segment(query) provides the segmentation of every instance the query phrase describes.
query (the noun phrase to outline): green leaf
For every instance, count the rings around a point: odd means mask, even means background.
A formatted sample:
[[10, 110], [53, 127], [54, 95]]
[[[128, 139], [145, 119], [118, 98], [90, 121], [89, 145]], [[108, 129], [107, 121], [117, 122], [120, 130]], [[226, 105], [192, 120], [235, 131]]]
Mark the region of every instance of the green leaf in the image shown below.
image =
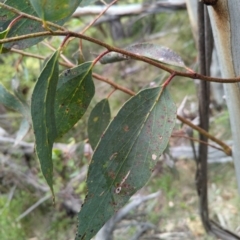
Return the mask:
[[15, 146], [18, 145], [19, 142], [25, 137], [29, 130], [31, 126], [29, 122], [26, 118], [23, 118], [21, 122], [19, 130], [17, 131], [15, 140], [14, 144]]
[[[30, 19], [24, 18], [22, 18], [16, 23], [12, 26], [8, 34], [8, 37], [12, 37], [24, 35], [32, 33], [47, 31], [42, 27], [42, 23]], [[44, 37], [39, 37], [35, 38], [25, 39], [20, 41], [16, 41], [4, 44], [4, 50], [12, 48], [23, 49], [27, 48], [36, 44], [44, 39]], [[14, 0], [8, 0], [4, 3], [9, 6], [17, 9], [22, 12], [35, 16], [37, 16], [29, 1], [29, 0], [20, 1]], [[18, 16], [18, 15], [2, 7], [1, 9], [0, 7], [0, 31], [3, 31], [7, 29], [9, 24], [12, 20]], [[60, 21], [57, 21], [58, 24], [61, 25], [68, 19], [66, 18]]]
[[[7, 29], [1, 32], [0, 33], [0, 39], [2, 39], [6, 38], [7, 35], [10, 29], [8, 27]], [[0, 44], [0, 53], [4, 52], [3, 51], [3, 44]]]
[[45, 21], [55, 21], [63, 19], [68, 17], [71, 16], [76, 9], [79, 5], [81, 1], [82, 0], [30, 0], [30, 2], [40, 18], [41, 18]]
[[93, 109], [89, 117], [88, 122], [88, 132], [89, 142], [94, 150], [98, 142], [104, 131], [108, 125], [110, 121], [111, 116], [109, 103], [108, 100], [109, 99], [104, 99], [98, 103], [97, 104]]
[[87, 62], [76, 67], [65, 71], [60, 75], [57, 91], [55, 103], [55, 113], [57, 133], [57, 137], [60, 137], [72, 128], [77, 122], [84, 114], [88, 107], [94, 95], [95, 91], [94, 85], [92, 79], [92, 62]]
[[52, 177], [53, 173], [52, 152], [53, 143], [56, 136], [56, 128], [54, 110], [54, 103], [58, 80], [58, 63], [59, 51], [56, 51], [51, 57], [46, 64], [41, 73], [36, 84], [32, 95], [31, 110], [32, 120], [36, 146], [35, 147], [37, 156], [40, 162], [42, 172], [53, 194], [53, 184]]
[[[124, 49], [127, 51], [138, 55], [147, 57], [156, 61], [175, 66], [180, 67], [185, 67], [185, 65], [183, 61], [179, 55], [178, 55], [173, 51], [166, 47], [165, 47], [150, 43], [138, 43], [133, 45], [126, 48]], [[129, 59], [130, 58], [126, 56], [119, 53], [112, 53], [111, 52], [102, 57], [100, 61], [103, 64], [111, 63], [115, 62]]]
[[167, 146], [173, 128], [175, 124], [176, 114], [176, 106], [172, 101], [167, 90], [158, 87], [144, 90], [133, 97], [124, 105], [112, 122], [111, 122], [96, 148], [89, 167], [87, 182], [88, 192], [83, 206], [78, 216], [78, 232], [76, 238], [78, 240], [87, 240], [91, 239], [108, 219], [126, 203], [133, 194], [145, 185], [149, 178], [159, 157]]
[[1, 84], [0, 85], [0, 103], [1, 103], [8, 108], [9, 108], [21, 113], [23, 116], [28, 117], [29, 117], [29, 110], [28, 106], [21, 101], [15, 96], [11, 93]]

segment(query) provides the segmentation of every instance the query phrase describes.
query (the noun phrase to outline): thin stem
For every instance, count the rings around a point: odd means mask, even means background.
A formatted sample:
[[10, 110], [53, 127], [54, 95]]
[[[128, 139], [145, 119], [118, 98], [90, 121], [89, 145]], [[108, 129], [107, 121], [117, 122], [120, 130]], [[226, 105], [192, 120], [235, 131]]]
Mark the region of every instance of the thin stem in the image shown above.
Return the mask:
[[108, 95], [107, 98], [108, 100], [110, 97], [117, 89], [114, 88]]
[[[199, 132], [200, 132], [205, 135], [214, 142], [216, 143], [223, 148], [223, 150], [226, 154], [226, 155], [230, 156], [232, 155], [232, 151], [230, 147], [220, 140], [216, 138], [207, 132], [186, 119], [178, 115], [177, 114], [177, 118], [182, 122]], [[102, 76], [98, 74], [94, 73], [91, 75], [96, 79], [100, 81], [105, 82], [115, 88], [113, 89], [119, 90], [126, 93], [127, 94], [133, 96], [135, 95], [135, 92], [129, 89], [117, 84], [109, 79]], [[28, 53], [15, 49], [11, 49], [13, 52], [21, 54], [25, 56], [37, 58], [42, 60], [46, 59], [45, 58], [41, 56]], [[70, 64], [66, 63], [59, 63], [67, 67], [74, 67], [75, 65]]]
[[224, 151], [223, 149], [216, 146], [207, 142], [200, 140], [199, 139], [184, 135], [178, 134], [172, 134], [171, 137], [185, 138], [190, 140], [204, 144], [216, 149], [221, 151], [224, 152]]
[[196, 73], [189, 72], [187, 73], [174, 70], [161, 63], [140, 55], [129, 52], [123, 49], [118, 48], [105, 43], [97, 39], [84, 35], [75, 32], [67, 31], [60, 31], [48, 32], [44, 31], [46, 32], [41, 32], [30, 34], [14, 37], [3, 39], [0, 40], [0, 44], [4, 43], [17, 41], [32, 38], [47, 36], [65, 36], [69, 35], [72, 37], [74, 37], [86, 40], [92, 42], [101, 46], [104, 47], [110, 51], [119, 53], [127, 56], [133, 58], [133, 59], [142, 61], [154, 66], [155, 66], [170, 73], [171, 74], [175, 73], [175, 76], [180, 76], [193, 79], [198, 79], [209, 82], [231, 83], [233, 83], [240, 82], [240, 77], [230, 78], [219, 78], [211, 77]]
[[[199, 79], [205, 81], [211, 82], [230, 83], [240, 82], [240, 77], [230, 78], [223, 78], [221, 79], [207, 76], [193, 72], [187, 72], [189, 73], [184, 72], [176, 71], [159, 62], [153, 60], [143, 56], [138, 55], [116, 47], [107, 44], [97, 39], [89, 37], [80, 33], [73, 32], [69, 31], [65, 28], [58, 25], [50, 22], [46, 22], [48, 26], [52, 26], [63, 31], [41, 32], [30, 34], [14, 37], [4, 39], [0, 40], [0, 44], [10, 42], [22, 40], [30, 38], [34, 38], [42, 36], [66, 36], [70, 33], [70, 36], [89, 41], [104, 47], [110, 51], [117, 52], [135, 59], [145, 62], [149, 64], [157, 67], [170, 73], [170, 74], [175, 73], [176, 76], [180, 76], [193, 79]], [[36, 17], [22, 12], [14, 8], [4, 4], [5, 3], [0, 3], [0, 7], [7, 9], [10, 11], [27, 18], [40, 22], [42, 22], [42, 19]]]
[[13, 19], [8, 26], [8, 30], [9, 29], [17, 22], [22, 18], [23, 18], [23, 15], [19, 15], [19, 16]]
[[84, 34], [97, 20], [104, 14], [105, 14], [106, 11], [114, 4], [119, 0], [115, 0], [113, 1], [109, 4], [107, 6], [98, 16], [94, 18], [94, 20], [81, 31], [81, 34]]
[[166, 79], [166, 80], [162, 85], [163, 88], [167, 87], [168, 85], [175, 76], [177, 74], [173, 73]]
[[184, 123], [205, 136], [209, 139], [215, 142], [223, 148], [223, 151], [227, 154], [225, 155], [231, 156], [232, 154], [232, 149], [226, 144], [220, 140], [216, 138], [212, 135], [208, 133], [208, 132], [196, 125], [195, 125], [191, 122], [184, 118], [179, 115], [177, 115], [177, 119]]
[[108, 50], [102, 53], [96, 58], [94, 59], [92, 63], [92, 67], [94, 67], [94, 66], [102, 57], [108, 53], [110, 52]]
[[[20, 50], [12, 48], [11, 48], [10, 52], [11, 50], [11, 52], [19, 54], [23, 56], [30, 57], [42, 60], [46, 60], [44, 59], [46, 58], [40, 55], [30, 53]], [[63, 62], [59, 62], [60, 65], [70, 68], [74, 66], [76, 66], [71, 63]]]
[[[118, 1], [119, 0], [114, 0], [113, 2], [108, 5], [107, 6], [96, 18], [94, 18], [92, 22], [83, 29], [80, 33], [83, 34], [99, 19], [110, 7]], [[79, 44], [79, 50], [82, 54], [83, 53], [82, 48], [83, 42], [82, 44], [82, 39], [80, 39]]]
[[66, 36], [63, 41], [60, 47], [62, 50], [64, 46], [67, 41], [70, 37], [70, 34]]
[[105, 82], [112, 86], [116, 89], [126, 93], [127, 94], [133, 96], [135, 95], [135, 92], [134, 92], [129, 89], [117, 84], [114, 82], [110, 80], [109, 79], [95, 73], [92, 74], [92, 75], [94, 78], [103, 82]]
[[[69, 68], [74, 67], [75, 67], [75, 63], [74, 65], [66, 56], [61, 53], [60, 56], [65, 62], [65, 63], [69, 65], [66, 67], [71, 67]], [[53, 51], [57, 51], [56, 50], [53, 46], [50, 46], [52, 45], [46, 42], [40, 42], [51, 50]]]
[[[22, 15], [22, 16], [27, 18], [30, 19], [34, 20], [38, 22], [43, 22], [42, 19], [39, 18], [25, 13], [20, 11], [17, 9], [3, 3], [0, 3], [0, 7], [4, 8], [12, 12], [17, 14], [18, 15]], [[57, 24], [55, 24], [51, 22], [46, 21], [47, 25], [54, 27], [61, 30], [66, 31], [67, 29]]]

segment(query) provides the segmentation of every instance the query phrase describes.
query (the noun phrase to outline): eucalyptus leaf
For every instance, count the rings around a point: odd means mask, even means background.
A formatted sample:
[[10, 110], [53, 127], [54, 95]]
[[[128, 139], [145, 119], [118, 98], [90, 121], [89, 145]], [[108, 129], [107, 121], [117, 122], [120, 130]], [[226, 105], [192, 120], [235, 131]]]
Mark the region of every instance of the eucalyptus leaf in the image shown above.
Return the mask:
[[[41, 22], [38, 22], [34, 20], [26, 18], [22, 18], [12, 26], [8, 34], [8, 37], [12, 37], [24, 35], [34, 33], [46, 31], [43, 27]], [[6, 51], [11, 48], [24, 49], [34, 45], [38, 43], [44, 39], [44, 37], [38, 37], [36, 38], [31, 38], [18, 41], [10, 42], [3, 45], [4, 51]], [[8, 0], [3, 3], [22, 12], [35, 16], [37, 16], [36, 12], [35, 12], [30, 3], [29, 0], [20, 1], [14, 0]], [[0, 10], [0, 31], [3, 31], [7, 29], [9, 24], [14, 18], [18, 17], [19, 16], [11, 11], [10, 11], [3, 7], [1, 7]], [[61, 26], [68, 18], [55, 22]]]
[[57, 86], [58, 81], [59, 69], [58, 63], [59, 51], [56, 51], [47, 62], [40, 75], [35, 86], [32, 96], [31, 106], [31, 110], [32, 120], [36, 146], [35, 147], [37, 156], [40, 162], [42, 172], [53, 194], [53, 174], [52, 151], [53, 143], [57, 133], [56, 127], [54, 111], [54, 105]]
[[[139, 43], [135, 44], [125, 48], [126, 51], [142, 56], [144, 56], [156, 61], [175, 66], [180, 67], [185, 67], [185, 65], [181, 57], [169, 48], [150, 43]], [[111, 52], [102, 57], [100, 61], [103, 64], [111, 63], [119, 61], [121, 61], [129, 59], [129, 57], [118, 53]]]
[[110, 121], [111, 116], [109, 103], [108, 99], [104, 99], [98, 103], [97, 104], [93, 109], [89, 117], [88, 122], [88, 133], [89, 141], [93, 149], [94, 150], [98, 142], [104, 131], [108, 125]]
[[30, 2], [36, 12], [40, 18], [41, 18], [45, 21], [55, 21], [63, 19], [68, 17], [71, 16], [76, 9], [79, 5], [81, 1], [82, 0], [30, 0]]
[[94, 95], [95, 91], [94, 85], [92, 79], [92, 62], [86, 62], [74, 68], [66, 70], [60, 75], [57, 90], [55, 104], [55, 113], [57, 133], [56, 137], [60, 137], [72, 128], [83, 115], [86, 111]]
[[90, 240], [109, 218], [125, 204], [134, 193], [144, 186], [149, 179], [159, 157], [163, 152], [167, 145], [175, 124], [176, 116], [176, 106], [172, 101], [167, 90], [158, 87], [156, 88], [146, 89], [142, 91], [125, 103], [117, 115], [110, 124], [105, 132], [96, 148], [89, 167], [87, 182], [88, 193], [78, 217], [78, 232], [75, 240]]
[[[7, 29], [1, 32], [0, 33], [0, 39], [5, 39], [10, 29], [8, 27]], [[0, 53], [4, 52], [3, 51], [3, 44], [0, 44]]]
[[19, 130], [17, 131], [15, 140], [14, 144], [15, 146], [18, 145], [19, 142], [25, 137], [29, 130], [31, 126], [29, 122], [26, 118], [23, 118], [21, 122]]
[[21, 101], [14, 95], [10, 92], [0, 83], [0, 103], [1, 103], [6, 107], [14, 110], [21, 113], [23, 116], [28, 117], [29, 117], [29, 107]]

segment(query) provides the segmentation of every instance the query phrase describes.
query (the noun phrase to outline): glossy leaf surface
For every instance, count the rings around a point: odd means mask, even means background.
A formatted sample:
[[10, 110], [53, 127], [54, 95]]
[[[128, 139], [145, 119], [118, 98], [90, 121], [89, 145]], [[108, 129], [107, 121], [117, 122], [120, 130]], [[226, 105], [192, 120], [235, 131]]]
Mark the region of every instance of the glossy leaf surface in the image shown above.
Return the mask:
[[57, 86], [58, 80], [58, 61], [59, 51], [56, 51], [47, 62], [40, 75], [35, 86], [32, 96], [31, 108], [32, 120], [36, 146], [35, 147], [37, 156], [40, 162], [42, 172], [53, 193], [52, 171], [53, 173], [52, 152], [52, 148], [54, 140], [56, 136], [56, 130], [54, 110], [54, 104]]
[[88, 193], [83, 206], [79, 214], [77, 240], [90, 240], [109, 218], [125, 204], [134, 193], [145, 185], [149, 178], [159, 157], [166, 147], [175, 124], [176, 114], [176, 108], [169, 95], [168, 91], [158, 88], [147, 89], [142, 91], [125, 103], [117, 115], [110, 124], [105, 132], [96, 148], [89, 167], [87, 181]]
[[96, 104], [91, 113], [88, 120], [88, 133], [89, 141], [93, 149], [94, 150], [98, 142], [104, 131], [108, 125], [110, 121], [111, 116], [109, 103], [108, 100], [109, 99], [103, 99], [103, 100]]
[[55, 103], [55, 113], [57, 133], [56, 137], [60, 137], [74, 126], [77, 122], [84, 114], [88, 107], [94, 95], [95, 91], [94, 85], [92, 79], [92, 72], [91, 70], [92, 66], [92, 62], [87, 62], [76, 67], [65, 71], [60, 75], [57, 91]]
[[[127, 51], [138, 55], [147, 57], [160, 62], [171, 65], [181, 67], [185, 67], [185, 65], [183, 61], [180, 56], [170, 49], [169, 48], [150, 43], [138, 43], [133, 45], [126, 48], [124, 49]], [[99, 61], [103, 64], [105, 64], [120, 61], [129, 59], [130, 58], [121, 54], [111, 52], [107, 54]]]
[[[42, 26], [42, 23], [30, 19], [24, 18], [22, 18], [16, 23], [12, 26], [7, 36], [10, 37], [19, 36], [27, 34], [46, 31]], [[23, 0], [25, 1], [19, 0], [20, 1], [14, 0], [8, 0], [4, 3], [9, 6], [17, 9], [22, 12], [32, 15], [37, 16], [29, 1], [30, 0]], [[38, 38], [33, 38], [25, 39], [20, 41], [10, 42], [3, 45], [4, 49], [9, 49], [13, 47], [19, 49], [24, 49], [28, 47], [32, 46], [36, 44], [44, 39], [44, 37], [36, 37]], [[2, 7], [1, 9], [0, 7], [0, 31], [2, 31], [6, 30], [9, 24], [12, 20], [18, 16], [18, 15]], [[63, 19], [63, 20], [56, 22], [60, 25], [61, 25], [68, 19]]]
[[79, 5], [81, 1], [82, 0], [30, 0], [30, 2], [38, 15], [38, 16], [44, 20], [49, 21], [55, 21], [63, 19], [68, 17], [71, 16], [76, 9]]

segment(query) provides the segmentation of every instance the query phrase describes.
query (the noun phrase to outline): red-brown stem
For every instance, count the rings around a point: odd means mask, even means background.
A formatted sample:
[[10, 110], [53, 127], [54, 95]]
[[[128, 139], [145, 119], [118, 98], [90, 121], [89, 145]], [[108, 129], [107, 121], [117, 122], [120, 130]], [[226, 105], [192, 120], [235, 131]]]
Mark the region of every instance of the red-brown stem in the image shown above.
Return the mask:
[[202, 143], [211, 147], [219, 150], [223, 152], [225, 151], [223, 149], [216, 146], [207, 142], [188, 136], [179, 134], [172, 134], [171, 137], [175, 137], [184, 138], [197, 142]]
[[174, 71], [166, 80], [162, 85], [163, 88], [167, 87], [168, 85], [171, 81], [176, 75], [176, 74]]
[[[240, 82], [240, 77], [226, 78], [221, 78], [211, 77], [200, 74], [194, 72], [192, 73], [188, 73], [174, 70], [163, 64], [146, 57], [126, 51], [126, 50], [115, 47], [107, 44], [97, 39], [84, 35], [75, 32], [67, 31], [55, 31], [53, 32], [41, 32], [14, 37], [3, 39], [0, 40], [0, 44], [10, 42], [22, 40], [32, 38], [47, 36], [66, 36], [69, 34], [73, 37], [74, 37], [86, 40], [94, 43], [104, 47], [113, 52], [117, 52], [130, 57], [131, 58], [145, 62], [149, 64], [157, 67], [170, 73], [170, 74], [175, 73], [176, 76], [180, 76], [193, 79], [197, 79], [209, 82], [231, 83]], [[55, 26], [55, 24], [54, 24], [50, 24], [48, 25]], [[35, 16], [33, 20], [36, 20]], [[1, 2], [0, 6], [2, 6]]]
[[109, 99], [112, 94], [118, 89], [115, 88], [108, 94], [107, 99]]
[[126, 93], [127, 94], [131, 95], [132, 96], [136, 95], [135, 94], [135, 92], [134, 92], [129, 89], [115, 83], [107, 78], [104, 77], [95, 73], [93, 73], [92, 76], [98, 80], [105, 82], [114, 87], [114, 88]]
[[102, 53], [96, 58], [94, 59], [92, 63], [92, 67], [94, 67], [97, 62], [105, 55], [110, 52], [109, 51], [108, 49], [107, 51], [106, 51]]
[[226, 144], [212, 135], [210, 134], [205, 130], [196, 125], [195, 125], [190, 121], [188, 121], [188, 120], [184, 118], [179, 115], [177, 115], [177, 119], [178, 119], [183, 123], [184, 123], [189, 126], [193, 129], [197, 131], [216, 143], [220, 146], [221, 146], [223, 150], [226, 154], [226, 155], [231, 156], [232, 154], [232, 149]]
[[60, 47], [60, 49], [63, 49], [64, 46], [67, 41], [71, 36], [69, 33], [64, 39]]
[[19, 15], [19, 16], [13, 19], [8, 26], [8, 30], [9, 29], [17, 22], [22, 18], [25, 17], [23, 15]]
[[92, 22], [87, 26], [84, 28], [85, 29], [81, 31], [81, 34], [83, 34], [97, 21], [110, 7], [118, 1], [119, 0], [115, 0], [113, 1], [109, 4], [108, 5], [98, 16], [94, 18]]

